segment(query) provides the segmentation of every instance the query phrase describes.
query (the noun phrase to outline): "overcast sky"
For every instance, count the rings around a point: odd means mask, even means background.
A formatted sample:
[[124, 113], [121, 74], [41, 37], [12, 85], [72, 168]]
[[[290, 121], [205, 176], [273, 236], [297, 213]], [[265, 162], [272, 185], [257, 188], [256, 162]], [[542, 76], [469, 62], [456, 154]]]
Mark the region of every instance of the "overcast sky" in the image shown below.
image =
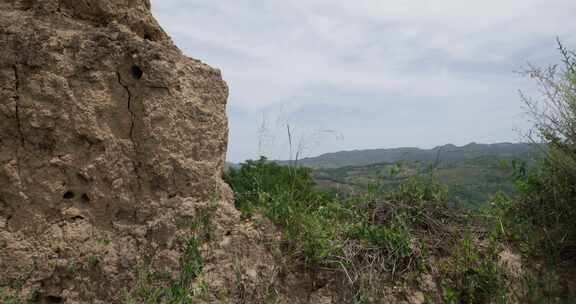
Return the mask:
[[293, 154], [298, 150], [303, 157], [341, 150], [411, 146], [427, 148], [448, 143], [462, 145], [471, 142], [489, 143], [521, 140], [518, 131], [527, 128], [518, 89], [534, 94], [534, 83], [516, 73], [530, 62], [541, 66], [557, 62], [555, 39], [559, 36], [568, 47], [576, 47], [576, 1], [572, 0], [354, 0], [152, 0], [153, 12], [163, 27], [186, 54], [221, 69], [230, 89], [228, 112], [230, 123], [230, 139], [228, 159], [235, 162], [263, 154], [269, 157], [286, 159], [290, 156], [286, 124], [291, 126]]

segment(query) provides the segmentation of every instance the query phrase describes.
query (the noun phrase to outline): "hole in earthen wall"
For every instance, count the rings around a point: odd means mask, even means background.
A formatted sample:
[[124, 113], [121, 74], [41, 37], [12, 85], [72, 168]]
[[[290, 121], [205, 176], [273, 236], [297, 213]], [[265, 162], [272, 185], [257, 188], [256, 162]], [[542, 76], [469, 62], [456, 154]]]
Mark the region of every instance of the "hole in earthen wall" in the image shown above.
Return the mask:
[[63, 194], [63, 198], [66, 199], [73, 199], [75, 197], [75, 193], [71, 191], [67, 191]]
[[10, 225], [10, 221], [11, 221], [13, 217], [12, 215], [8, 215], [6, 219], [5, 225], [9, 230]]
[[64, 299], [62, 297], [58, 296], [53, 296], [52, 295], [44, 297], [44, 301], [43, 302], [47, 304], [59, 304], [64, 303]]
[[90, 202], [90, 198], [85, 192], [83, 195], [82, 193], [81, 200], [81, 201], [85, 203], [89, 203]]
[[22, 1], [21, 5], [21, 9], [25, 10], [29, 10], [32, 9], [34, 2], [33, 0], [24, 0], [26, 1]]
[[86, 219], [82, 216], [78, 215], [74, 216], [70, 219], [73, 221], [77, 221]]
[[132, 76], [136, 79], [141, 79], [143, 75], [143, 71], [142, 70], [139, 66], [135, 65], [133, 67], [132, 65], [131, 72]]

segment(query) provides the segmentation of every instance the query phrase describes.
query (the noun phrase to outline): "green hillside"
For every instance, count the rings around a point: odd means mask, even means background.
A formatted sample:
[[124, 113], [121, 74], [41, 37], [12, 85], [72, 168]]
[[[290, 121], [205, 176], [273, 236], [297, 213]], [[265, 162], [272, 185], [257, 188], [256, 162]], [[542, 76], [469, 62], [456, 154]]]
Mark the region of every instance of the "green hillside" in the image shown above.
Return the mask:
[[[537, 152], [537, 147], [526, 144], [494, 144], [490, 145], [470, 144], [462, 147], [447, 145], [428, 150], [409, 148], [357, 151], [333, 153], [331, 157], [324, 155], [317, 158], [307, 159], [299, 164], [314, 167], [313, 176], [321, 188], [337, 193], [341, 196], [360, 194], [370, 191], [384, 192], [394, 188], [412, 177], [419, 176], [427, 177], [432, 175], [447, 186], [450, 200], [454, 203], [474, 207], [480, 206], [489, 200], [491, 196], [500, 191], [509, 195], [514, 194], [514, 185], [510, 177], [510, 171], [503, 165], [515, 161], [530, 163], [534, 158]], [[366, 163], [371, 159], [384, 159], [388, 161], [372, 164], [336, 167], [338, 163]], [[350, 157], [347, 161], [344, 156]]]
[[437, 160], [451, 162], [457, 161], [472, 160], [483, 157], [503, 159], [530, 159], [537, 151], [537, 147], [533, 145], [524, 143], [506, 143], [484, 144], [471, 143], [460, 147], [450, 144], [436, 147], [432, 149], [406, 148], [382, 149], [344, 151], [325, 154], [315, 157], [298, 160], [298, 164], [313, 168], [337, 168], [349, 166], [362, 166], [381, 163], [393, 163], [401, 161], [408, 162], [433, 162]]

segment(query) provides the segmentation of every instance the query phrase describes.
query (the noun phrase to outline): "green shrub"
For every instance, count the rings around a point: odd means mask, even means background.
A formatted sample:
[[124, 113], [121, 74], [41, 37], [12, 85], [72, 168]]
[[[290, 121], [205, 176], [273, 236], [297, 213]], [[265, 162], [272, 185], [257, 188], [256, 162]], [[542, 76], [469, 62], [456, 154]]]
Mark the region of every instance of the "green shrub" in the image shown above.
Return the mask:
[[453, 252], [449, 259], [442, 266], [442, 287], [444, 302], [449, 304], [464, 303], [506, 303], [506, 291], [504, 271], [498, 262], [498, 247], [493, 239], [487, 250], [480, 250], [474, 242], [470, 235], [466, 235], [455, 247]]
[[401, 184], [395, 189], [388, 193], [388, 198], [406, 202], [446, 202], [448, 199], [448, 190], [446, 186], [442, 184], [436, 176], [432, 174], [424, 176], [419, 176], [421, 175], [411, 177], [406, 181]]
[[238, 169], [230, 169], [225, 176], [225, 180], [232, 186], [236, 197], [236, 207], [243, 212], [244, 216], [249, 217], [257, 209], [264, 214], [274, 223], [283, 228], [285, 241], [293, 253], [303, 258], [305, 262], [319, 263], [326, 259], [337, 248], [334, 228], [328, 215], [326, 209], [330, 202], [328, 195], [317, 190], [309, 168], [281, 166], [262, 157], [260, 160], [255, 161], [249, 160]]
[[446, 204], [447, 190], [433, 175], [410, 178], [390, 192], [382, 194], [377, 191], [343, 200], [339, 200], [317, 190], [309, 169], [281, 166], [263, 158], [257, 161], [248, 161], [239, 168], [230, 170], [225, 178], [236, 194], [236, 206], [248, 217], [257, 212], [264, 215], [281, 229], [283, 237], [281, 246], [292, 262], [302, 262], [310, 270], [319, 266], [323, 269], [329, 269], [342, 276], [343, 288], [342, 293], [352, 301], [357, 301], [365, 295], [380, 292], [376, 282], [395, 284], [398, 279], [405, 280], [405, 274], [415, 274], [424, 269], [423, 257], [429, 251], [439, 249], [452, 235], [451, 225], [462, 222]]
[[392, 255], [401, 258], [409, 257], [412, 253], [411, 242], [412, 237], [411, 236], [408, 228], [401, 217], [393, 217], [389, 224], [385, 226], [381, 224], [374, 223], [367, 220], [362, 221], [360, 225], [352, 228], [349, 232], [350, 237], [366, 242], [368, 246], [374, 246], [383, 248]]
[[203, 267], [203, 262], [201, 254], [199, 249], [200, 241], [196, 237], [192, 237], [186, 242], [183, 255], [182, 255], [180, 263], [181, 267], [181, 273], [180, 284], [183, 286], [187, 286], [197, 277], [201, 274]]
[[528, 75], [535, 80], [544, 94], [542, 100], [536, 100], [523, 96], [534, 124], [534, 141], [543, 143], [544, 155], [534, 167], [528, 168], [523, 164], [513, 165], [515, 182], [520, 195], [513, 205], [507, 206], [503, 218], [516, 239], [523, 242], [522, 247], [531, 255], [543, 257], [553, 264], [570, 264], [576, 267], [576, 66], [576, 53], [558, 43], [563, 65], [543, 69], [532, 67], [527, 71]]
[[300, 201], [309, 199], [311, 195], [313, 196], [317, 194], [313, 189], [315, 184], [310, 174], [311, 170], [304, 167], [295, 167], [281, 166], [274, 162], [268, 161], [264, 156], [257, 160], [249, 160], [242, 164], [240, 169], [230, 168], [225, 176], [225, 181], [230, 184], [235, 192], [235, 203], [238, 209], [244, 211], [249, 215], [251, 210], [258, 206], [267, 204], [270, 199], [278, 195], [289, 195], [292, 200]]

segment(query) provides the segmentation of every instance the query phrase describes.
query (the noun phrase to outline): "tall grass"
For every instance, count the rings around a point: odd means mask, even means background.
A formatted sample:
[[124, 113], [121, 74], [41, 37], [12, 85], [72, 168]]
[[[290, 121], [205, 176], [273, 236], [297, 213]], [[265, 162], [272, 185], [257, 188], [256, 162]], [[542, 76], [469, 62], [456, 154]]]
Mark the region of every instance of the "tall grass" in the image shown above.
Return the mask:
[[[328, 269], [339, 275], [342, 287], [339, 291], [342, 297], [339, 301], [343, 303], [378, 303], [383, 291], [382, 284], [395, 285], [418, 277], [429, 268], [427, 257], [431, 255], [444, 255], [448, 252], [457, 252], [447, 257], [448, 264], [459, 266], [461, 271], [442, 273], [448, 278], [446, 290], [452, 292], [450, 299], [460, 303], [468, 298], [492, 299], [501, 293], [490, 289], [501, 288], [500, 281], [490, 282], [490, 278], [499, 278], [494, 258], [481, 262], [475, 244], [467, 243], [466, 252], [455, 250], [465, 225], [469, 224], [465, 215], [459, 209], [449, 208], [446, 202], [447, 190], [433, 175], [411, 178], [397, 188], [383, 194], [373, 193], [341, 200], [317, 190], [308, 168], [283, 166], [262, 158], [255, 161], [248, 161], [236, 169], [231, 169], [224, 178], [234, 189], [236, 196], [236, 205], [247, 218], [256, 213], [264, 214], [283, 231], [282, 246], [292, 262], [306, 267], [300, 269]], [[461, 266], [462, 256], [468, 257], [472, 262]]]

